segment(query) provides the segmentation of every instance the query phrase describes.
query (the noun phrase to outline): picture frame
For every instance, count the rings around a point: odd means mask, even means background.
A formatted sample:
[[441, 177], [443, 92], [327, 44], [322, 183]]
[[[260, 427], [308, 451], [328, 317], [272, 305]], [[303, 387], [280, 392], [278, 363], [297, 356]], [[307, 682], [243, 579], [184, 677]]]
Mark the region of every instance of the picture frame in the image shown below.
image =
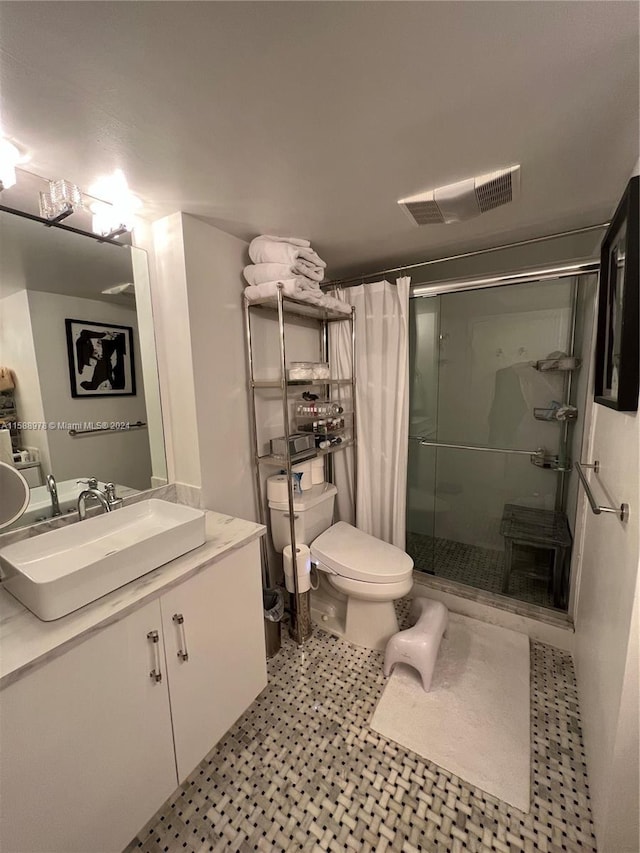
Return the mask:
[[65, 322], [71, 394], [73, 398], [94, 398], [99, 397], [136, 396], [136, 389], [133, 344], [133, 328], [128, 326], [66, 318]]
[[599, 286], [595, 373], [595, 402], [618, 411], [637, 412], [640, 381], [640, 360], [639, 337], [640, 329], [639, 198], [640, 177], [636, 176], [630, 180], [602, 242]]

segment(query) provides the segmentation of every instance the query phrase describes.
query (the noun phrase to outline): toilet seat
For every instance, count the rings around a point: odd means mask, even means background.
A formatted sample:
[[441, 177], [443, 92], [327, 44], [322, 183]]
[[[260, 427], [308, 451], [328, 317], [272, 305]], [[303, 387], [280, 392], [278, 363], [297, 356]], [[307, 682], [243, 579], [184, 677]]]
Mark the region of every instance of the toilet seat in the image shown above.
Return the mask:
[[326, 530], [311, 543], [311, 556], [321, 564], [319, 568], [346, 579], [374, 584], [390, 584], [401, 583], [412, 577], [413, 561], [411, 557], [400, 549], [359, 530], [346, 522], [339, 522]]
[[328, 579], [330, 585], [344, 595], [357, 598], [362, 601], [391, 601], [403, 598], [410, 593], [413, 586], [413, 580], [412, 573], [396, 581], [387, 583], [368, 582], [350, 579], [342, 576], [329, 574]]

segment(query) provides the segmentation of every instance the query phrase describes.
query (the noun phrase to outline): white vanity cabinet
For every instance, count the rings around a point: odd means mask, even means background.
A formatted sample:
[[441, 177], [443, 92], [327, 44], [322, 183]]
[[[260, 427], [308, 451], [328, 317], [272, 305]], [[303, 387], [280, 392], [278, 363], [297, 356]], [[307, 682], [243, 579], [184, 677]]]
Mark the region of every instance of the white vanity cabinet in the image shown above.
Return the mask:
[[254, 542], [229, 556], [215, 566], [215, 571], [205, 571], [161, 596], [161, 606], [178, 776], [182, 782], [207, 753], [221, 738], [267, 683], [258, 542]]
[[113, 624], [95, 630], [92, 635], [0, 690], [0, 850], [4, 853], [110, 853], [122, 850], [263, 689], [267, 682], [262, 615], [261, 580], [258, 541], [253, 541], [219, 560]]
[[0, 849], [5, 853], [109, 853], [121, 850], [176, 787], [176, 779], [167, 680], [156, 683], [148, 675], [155, 666], [155, 649], [146, 634], [161, 630], [160, 604], [155, 600], [3, 689], [0, 695]]

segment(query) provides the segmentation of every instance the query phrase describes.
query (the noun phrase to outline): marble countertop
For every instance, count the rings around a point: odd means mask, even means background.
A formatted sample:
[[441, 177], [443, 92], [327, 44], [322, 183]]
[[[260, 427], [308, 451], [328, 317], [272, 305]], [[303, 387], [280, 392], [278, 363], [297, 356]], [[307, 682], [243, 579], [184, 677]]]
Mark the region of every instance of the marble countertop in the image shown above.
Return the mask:
[[266, 529], [262, 525], [207, 510], [205, 544], [68, 615], [52, 622], [41, 621], [7, 592], [0, 588], [0, 688], [7, 686], [30, 670], [61, 654], [84, 638], [147, 603], [237, 549], [261, 537]]

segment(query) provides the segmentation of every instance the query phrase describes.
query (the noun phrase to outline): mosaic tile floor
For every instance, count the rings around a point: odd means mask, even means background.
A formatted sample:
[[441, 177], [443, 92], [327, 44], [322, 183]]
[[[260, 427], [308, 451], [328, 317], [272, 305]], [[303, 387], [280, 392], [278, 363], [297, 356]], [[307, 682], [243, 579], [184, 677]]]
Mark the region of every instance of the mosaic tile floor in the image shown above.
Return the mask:
[[269, 663], [269, 686], [126, 850], [144, 853], [283, 851], [402, 851], [406, 853], [492, 853], [552, 853], [595, 850], [572, 658], [565, 653], [538, 643], [532, 643], [532, 807], [529, 815], [520, 812], [368, 729], [368, 723], [384, 686], [381, 653], [356, 649], [316, 628], [313, 637], [302, 650], [284, 637], [282, 651]]
[[[504, 565], [504, 552], [440, 538], [435, 538], [418, 533], [407, 532], [407, 551], [413, 559], [417, 569], [441, 577], [479, 589], [502, 594], [502, 577]], [[523, 571], [543, 573], [546, 569], [540, 563], [547, 557], [544, 551], [535, 552], [519, 548], [514, 550], [514, 563], [511, 575], [508, 596], [522, 601], [553, 609], [553, 602], [547, 581], [526, 576]]]

